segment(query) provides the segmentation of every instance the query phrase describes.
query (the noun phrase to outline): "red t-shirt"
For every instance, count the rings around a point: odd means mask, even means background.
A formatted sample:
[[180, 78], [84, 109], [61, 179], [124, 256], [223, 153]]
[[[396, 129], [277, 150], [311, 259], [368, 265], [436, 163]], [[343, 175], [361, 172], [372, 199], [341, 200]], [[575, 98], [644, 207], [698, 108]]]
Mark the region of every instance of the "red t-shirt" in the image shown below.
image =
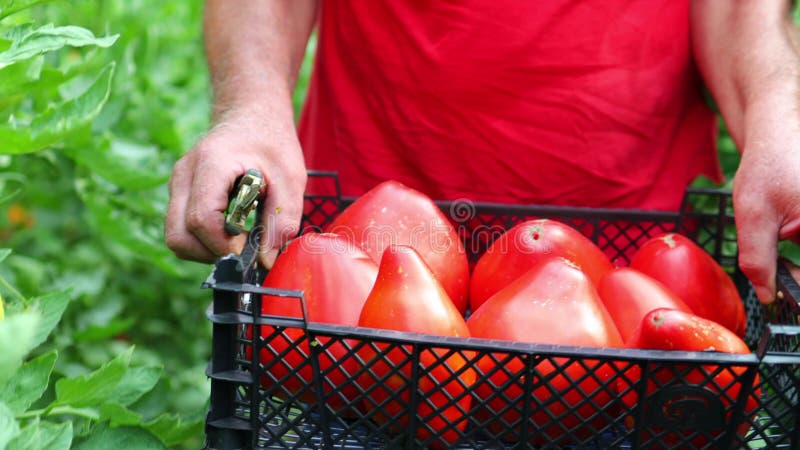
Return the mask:
[[317, 57], [299, 130], [308, 168], [338, 171], [344, 195], [359, 195], [384, 179], [396, 179], [437, 199], [467, 198], [484, 201], [662, 209], [677, 209], [686, 186], [700, 173], [718, 181], [721, 176], [715, 147], [716, 119], [701, 95], [701, 82], [691, 56], [687, 0], [600, 0], [592, 1], [448, 0], [382, 1], [328, 0], [321, 3]]

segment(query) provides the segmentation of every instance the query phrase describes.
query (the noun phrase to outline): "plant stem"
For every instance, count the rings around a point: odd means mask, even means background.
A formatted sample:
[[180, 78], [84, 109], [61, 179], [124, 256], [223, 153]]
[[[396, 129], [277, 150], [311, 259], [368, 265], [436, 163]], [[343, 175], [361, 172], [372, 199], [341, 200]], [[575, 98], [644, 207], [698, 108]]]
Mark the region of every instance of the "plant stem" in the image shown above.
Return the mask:
[[16, 415], [15, 418], [18, 419], [24, 419], [39, 416], [45, 413], [46, 409], [40, 409], [36, 410], [33, 410], [24, 412]]
[[59, 406], [53, 408], [49, 411], [47, 415], [74, 415], [82, 417], [93, 420], [98, 420], [100, 417], [99, 413], [95, 410], [90, 408], [74, 408], [70, 406]]
[[7, 281], [4, 277], [0, 276], [0, 287], [4, 288], [11, 293], [11, 295], [24, 304], [27, 304], [27, 299], [15, 288], [9, 283]]
[[64, 415], [73, 415], [82, 417], [93, 420], [98, 420], [100, 417], [99, 413], [93, 409], [89, 408], [76, 408], [69, 406], [57, 406], [55, 407], [51, 407], [35, 410], [27, 411], [16, 415], [16, 419], [25, 419], [39, 416]]

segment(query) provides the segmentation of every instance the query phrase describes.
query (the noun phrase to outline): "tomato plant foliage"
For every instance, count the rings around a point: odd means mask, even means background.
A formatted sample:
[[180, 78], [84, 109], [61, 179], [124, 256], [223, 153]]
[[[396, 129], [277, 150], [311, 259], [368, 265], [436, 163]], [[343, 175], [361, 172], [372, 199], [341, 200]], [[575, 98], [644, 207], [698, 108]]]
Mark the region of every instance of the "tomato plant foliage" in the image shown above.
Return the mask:
[[166, 184], [173, 164], [208, 126], [209, 95], [200, 36], [202, 5], [191, 2], [172, 2], [103, 0], [92, 2], [0, 0], [0, 290], [5, 312], [0, 329], [0, 449], [135, 448], [200, 448], [209, 386], [204, 371], [210, 349], [210, 327], [202, 316], [211, 294], [198, 288], [210, 268], [177, 260], [163, 244], [163, 217], [167, 200]]

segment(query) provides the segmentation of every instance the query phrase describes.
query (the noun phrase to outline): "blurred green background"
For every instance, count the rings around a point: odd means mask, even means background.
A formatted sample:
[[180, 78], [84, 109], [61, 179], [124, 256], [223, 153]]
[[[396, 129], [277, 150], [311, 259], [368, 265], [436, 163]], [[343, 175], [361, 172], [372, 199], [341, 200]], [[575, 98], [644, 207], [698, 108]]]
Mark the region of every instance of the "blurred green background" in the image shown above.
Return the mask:
[[[19, 353], [0, 360], [0, 410], [0, 448], [73, 448], [200, 448], [209, 387], [204, 371], [210, 354], [210, 325], [204, 315], [211, 293], [198, 288], [210, 267], [178, 260], [163, 244], [163, 218], [167, 203], [167, 182], [173, 163], [208, 129], [210, 93], [201, 40], [202, 1], [115, 0], [49, 2], [0, 0], [0, 250], [0, 278], [0, 290], [7, 314], [0, 331], [0, 348], [19, 347]], [[736, 148], [723, 131], [719, 153], [729, 180], [739, 159]], [[295, 97], [296, 111], [303, 100], [315, 44], [312, 38]], [[39, 331], [31, 337], [19, 332], [29, 327]]]

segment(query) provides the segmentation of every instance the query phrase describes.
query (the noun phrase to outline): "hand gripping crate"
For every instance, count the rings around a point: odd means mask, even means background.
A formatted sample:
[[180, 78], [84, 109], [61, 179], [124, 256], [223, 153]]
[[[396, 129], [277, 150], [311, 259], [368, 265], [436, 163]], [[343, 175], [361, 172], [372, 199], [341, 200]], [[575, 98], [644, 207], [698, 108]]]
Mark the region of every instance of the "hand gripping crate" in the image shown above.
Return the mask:
[[[746, 340], [754, 351], [748, 355], [591, 348], [444, 337], [309, 322], [301, 318], [264, 316], [259, 314], [263, 294], [290, 297], [303, 304], [303, 292], [261, 288], [264, 271], [254, 262], [253, 247], [220, 260], [203, 286], [213, 290], [213, 301], [206, 314], [213, 324], [212, 357], [207, 373], [211, 380], [211, 398], [206, 424], [207, 449], [297, 448], [308, 449], [397, 449], [436, 448], [483, 449], [518, 448], [642, 449], [663, 448], [773, 448], [800, 449], [800, 307], [800, 289], [785, 269], [779, 269], [778, 282], [783, 298], [767, 308], [760, 305], [747, 281], [736, 267], [736, 243], [729, 193], [715, 190], [688, 190], [680, 213], [441, 201], [440, 206], [452, 218], [472, 262], [505, 230], [525, 219], [547, 217], [568, 223], [598, 243], [617, 264], [624, 264], [647, 237], [663, 232], [678, 232], [693, 238], [732, 274], [746, 304], [748, 323]], [[306, 196], [305, 229], [323, 227], [353, 199], [341, 199], [335, 178], [330, 178], [335, 194]], [[491, 369], [484, 374], [476, 367], [480, 358], [491, 358]], [[469, 369], [478, 372], [475, 384], [464, 383], [462, 374]], [[366, 361], [358, 355], [367, 348], [380, 357]], [[454, 355], [463, 365], [450, 364]], [[317, 172], [312, 178], [333, 176]]]

